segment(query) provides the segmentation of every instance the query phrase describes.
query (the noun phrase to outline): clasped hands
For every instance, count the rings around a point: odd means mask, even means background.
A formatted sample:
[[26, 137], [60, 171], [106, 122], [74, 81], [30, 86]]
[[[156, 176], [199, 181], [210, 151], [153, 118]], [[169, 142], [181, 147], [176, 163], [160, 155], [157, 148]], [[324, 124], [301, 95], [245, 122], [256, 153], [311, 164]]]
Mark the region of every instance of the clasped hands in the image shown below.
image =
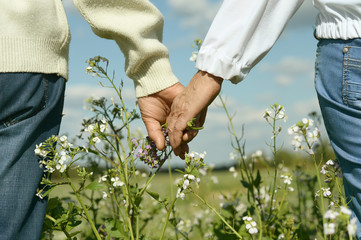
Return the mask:
[[196, 117], [195, 126], [200, 128], [204, 124], [208, 107], [220, 92], [223, 79], [203, 71], [198, 71], [193, 77], [187, 87], [179, 83], [154, 94], [139, 98], [138, 102], [143, 121], [146, 127], [149, 136], [155, 143], [158, 149], [161, 150], [165, 147], [165, 138], [161, 130], [161, 126], [167, 122], [169, 138], [174, 154], [184, 159], [186, 154], [189, 150], [188, 144], [197, 134], [198, 130], [187, 130], [187, 122]]

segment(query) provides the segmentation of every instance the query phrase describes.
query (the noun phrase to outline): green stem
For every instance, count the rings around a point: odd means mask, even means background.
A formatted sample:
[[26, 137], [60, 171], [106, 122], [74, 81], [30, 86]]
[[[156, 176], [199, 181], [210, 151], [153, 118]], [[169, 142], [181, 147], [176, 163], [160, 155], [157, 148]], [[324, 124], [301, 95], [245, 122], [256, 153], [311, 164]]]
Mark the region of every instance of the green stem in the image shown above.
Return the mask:
[[254, 203], [254, 208], [255, 208], [258, 220], [260, 232], [259, 233], [259, 240], [260, 240], [262, 239], [262, 235], [263, 229], [262, 219], [260, 215], [260, 213], [257, 207], [256, 203]]
[[[321, 181], [319, 172], [319, 166], [318, 166], [316, 161], [315, 154], [311, 153], [310, 155], [311, 155], [314, 165], [316, 172], [317, 179], [320, 191], [321, 205], [322, 221], [323, 225], [321, 226], [324, 226], [325, 222], [324, 214], [325, 214], [324, 202], [324, 198], [323, 194]], [[307, 145], [308, 149], [312, 150], [312, 147], [309, 142], [306, 136], [306, 133], [303, 133], [303, 136]], [[324, 232], [324, 239], [326, 239], [326, 235]]]
[[[325, 221], [324, 215], [325, 213], [324, 204], [324, 200], [322, 188], [321, 180], [320, 178], [318, 166], [316, 161], [315, 156], [314, 154], [311, 154], [311, 156], [313, 160], [316, 171], [316, 174], [319, 187], [320, 191], [321, 205], [322, 221], [324, 227]], [[324, 237], [326, 240], [326, 236], [324, 232]]]
[[241, 235], [239, 235], [239, 234], [225, 219], [218, 213], [216, 209], [207, 203], [204, 199], [194, 192], [192, 192], [194, 196], [195, 196], [210, 209], [216, 214], [229, 229], [240, 239], [243, 239]]
[[274, 175], [272, 192], [270, 206], [269, 216], [273, 215], [272, 214], [273, 204], [274, 196], [276, 188], [276, 183], [278, 171], [277, 168], [277, 161], [276, 156], [277, 150], [276, 143], [276, 132], [275, 134], [276, 128], [276, 120], [277, 112], [275, 112], [275, 115], [273, 119], [272, 130], [273, 128], [273, 149], [272, 149], [274, 164]]
[[[242, 151], [241, 153], [241, 147], [239, 143], [239, 138], [238, 140], [237, 135], [233, 124], [232, 119], [230, 115], [223, 99], [220, 94], [218, 96], [222, 104], [222, 106], [226, 113], [232, 132], [233, 137], [234, 137], [237, 144], [237, 148], [238, 148], [241, 155], [243, 169], [246, 175], [246, 177], [249, 183], [253, 186], [254, 186], [253, 182], [253, 178], [250, 175], [248, 171], [248, 168], [246, 164], [245, 160], [243, 156], [244, 155]], [[252, 197], [252, 199], [256, 199], [254, 193], [253, 188], [252, 191], [251, 191], [248, 189], [249, 192], [251, 192]], [[244, 179], [242, 172], [242, 168], [240, 169], [243, 180], [242, 178], [243, 181]]]
[[174, 196], [173, 193], [174, 192], [173, 185], [172, 172], [171, 168], [170, 161], [168, 161], [168, 170], [169, 174], [170, 188], [170, 196], [174, 197], [172, 196]]
[[89, 223], [97, 240], [101, 240], [101, 238], [93, 222], [85, 205], [83, 202], [81, 197], [77, 191], [70, 177], [68, 172], [66, 172], [67, 179], [71, 187], [77, 198], [77, 199], [81, 206], [83, 210], [85, 215], [86, 215], [87, 220]]
[[163, 226], [162, 233], [160, 239], [161, 240], [164, 238], [165, 231], [167, 226], [168, 220], [169, 222], [170, 213], [171, 213], [175, 203], [177, 199], [178, 198], [174, 198], [174, 200], [173, 200], [171, 205], [167, 212], [167, 216], [165, 222]]

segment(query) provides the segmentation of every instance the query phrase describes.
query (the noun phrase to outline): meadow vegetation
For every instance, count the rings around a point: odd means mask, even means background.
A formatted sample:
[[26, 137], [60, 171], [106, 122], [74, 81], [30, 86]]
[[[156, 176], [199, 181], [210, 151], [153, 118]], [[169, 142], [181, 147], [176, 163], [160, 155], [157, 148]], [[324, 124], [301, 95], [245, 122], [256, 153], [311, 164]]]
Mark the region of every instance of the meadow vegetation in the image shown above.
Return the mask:
[[[224, 239], [354, 239], [356, 227], [354, 219], [350, 219], [351, 212], [344, 197], [341, 171], [329, 145], [325, 139], [321, 140], [318, 127], [321, 123], [317, 114], [313, 113], [284, 130], [278, 123], [288, 120], [284, 107], [276, 103], [266, 109], [263, 118], [270, 127], [268, 148], [272, 151], [267, 156], [261, 151], [250, 153], [246, 152], [245, 136], [234, 129], [231, 116], [228, 112], [225, 102], [220, 98], [229, 120], [229, 130], [234, 151], [230, 154], [234, 164], [222, 169], [207, 164], [207, 156], [205, 152], [191, 152], [186, 155], [184, 166], [173, 169], [169, 163], [172, 153], [170, 146], [159, 152], [148, 137], [143, 137], [132, 129], [132, 122], [139, 118], [136, 105], [129, 109], [124, 103], [122, 96], [122, 82], [117, 82], [114, 76], [108, 74], [108, 60], [100, 56], [88, 60], [87, 72], [101, 79], [101, 86], [113, 88], [119, 99], [91, 99], [87, 102], [95, 116], [83, 121], [83, 129], [79, 137], [88, 141], [87, 146], [79, 146], [70, 142], [66, 136], [54, 136], [36, 146], [35, 152], [40, 158], [39, 165], [45, 169], [45, 175], [37, 194], [41, 198], [50, 198], [43, 230], [43, 239]], [[280, 134], [290, 134], [294, 137], [291, 143], [283, 143], [293, 145], [294, 152], [282, 150], [278, 138]], [[163, 128], [165, 136], [168, 132]], [[191, 122], [189, 128], [193, 127]]]

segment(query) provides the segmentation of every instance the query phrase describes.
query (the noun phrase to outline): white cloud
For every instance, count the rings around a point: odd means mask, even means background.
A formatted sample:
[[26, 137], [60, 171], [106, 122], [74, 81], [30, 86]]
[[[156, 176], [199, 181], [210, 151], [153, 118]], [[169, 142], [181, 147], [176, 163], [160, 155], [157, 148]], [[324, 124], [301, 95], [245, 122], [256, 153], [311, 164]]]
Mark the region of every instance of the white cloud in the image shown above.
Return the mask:
[[306, 59], [294, 57], [286, 57], [277, 62], [273, 64], [269, 63], [265, 63], [260, 66], [260, 70], [266, 72], [275, 74], [275, 80], [279, 85], [284, 86], [290, 85], [293, 81], [295, 79], [301, 76], [313, 79], [314, 73], [314, 64], [313, 60]]
[[271, 72], [283, 72], [293, 74], [308, 73], [313, 71], [314, 66], [313, 61], [308, 60], [310, 59], [305, 59], [293, 57], [289, 56], [291, 57], [286, 57], [282, 59], [277, 63], [273, 64], [264, 64], [261, 66], [261, 70]]
[[306, 115], [313, 111], [320, 113], [320, 110], [317, 98], [315, 97], [305, 101], [299, 101], [294, 103], [292, 108], [296, 116], [297, 112], [305, 115], [302, 117], [306, 117]]
[[279, 74], [281, 75], [277, 76], [275, 80], [277, 84], [281, 85], [282, 86], [286, 86], [290, 85], [293, 81], [292, 77], [288, 75]]
[[[249, 104], [245, 103], [241, 104], [233, 99], [228, 97], [225, 101], [225, 104], [230, 115], [232, 119], [233, 124], [235, 128], [240, 129], [243, 124], [252, 124], [264, 122], [263, 115], [265, 109], [253, 106]], [[210, 107], [209, 107], [207, 115], [206, 126], [210, 128], [216, 128], [220, 126], [226, 126], [230, 123], [220, 101], [218, 97], [216, 99]]]
[[220, 6], [221, 1], [202, 0], [168, 0], [168, 3], [174, 15], [180, 18], [180, 26], [184, 28], [189, 28], [198, 34], [204, 35], [208, 29]]

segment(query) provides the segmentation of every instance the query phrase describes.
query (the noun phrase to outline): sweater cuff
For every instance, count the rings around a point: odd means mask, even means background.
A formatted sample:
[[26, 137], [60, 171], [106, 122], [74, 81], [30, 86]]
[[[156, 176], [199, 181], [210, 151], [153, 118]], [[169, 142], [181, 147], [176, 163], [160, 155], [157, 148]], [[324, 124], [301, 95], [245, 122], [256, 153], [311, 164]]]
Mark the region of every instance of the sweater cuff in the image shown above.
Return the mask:
[[163, 58], [152, 59], [145, 62], [140, 66], [135, 74], [128, 74], [128, 76], [134, 80], [136, 96], [138, 98], [150, 95], [160, 91], [169, 87], [179, 82], [177, 78], [172, 71], [168, 58], [163, 57]]

